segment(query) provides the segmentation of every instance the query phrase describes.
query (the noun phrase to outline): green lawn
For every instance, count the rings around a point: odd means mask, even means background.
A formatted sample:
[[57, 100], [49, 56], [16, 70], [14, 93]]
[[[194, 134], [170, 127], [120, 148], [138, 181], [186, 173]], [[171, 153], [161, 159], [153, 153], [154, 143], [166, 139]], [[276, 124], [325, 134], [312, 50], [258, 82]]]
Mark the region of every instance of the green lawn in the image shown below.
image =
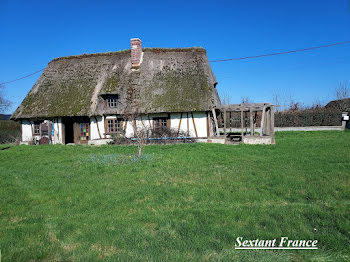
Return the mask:
[[[350, 261], [350, 132], [283, 132], [276, 135], [276, 145], [241, 145], [195, 144], [155, 145], [145, 147], [142, 159], [132, 157], [137, 148], [131, 146], [12, 146], [6, 150], [0, 150], [0, 246], [3, 261], [93, 261], [97, 260], [112, 261], [190, 261]], [[319, 250], [265, 251], [234, 250], [235, 239], [240, 236], [249, 239], [272, 239], [286, 236], [292, 239], [317, 239]]]

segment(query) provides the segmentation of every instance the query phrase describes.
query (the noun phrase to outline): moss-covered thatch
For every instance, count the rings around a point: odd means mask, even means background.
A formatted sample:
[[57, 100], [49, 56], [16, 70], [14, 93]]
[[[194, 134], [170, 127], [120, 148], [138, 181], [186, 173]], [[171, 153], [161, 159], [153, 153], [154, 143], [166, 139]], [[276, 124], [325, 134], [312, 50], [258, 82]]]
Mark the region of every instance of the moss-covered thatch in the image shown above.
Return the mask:
[[[201, 111], [206, 111], [220, 102], [215, 87], [216, 80], [209, 65], [205, 50], [201, 48], [178, 48], [174, 49], [150, 48], [144, 48], [142, 62], [139, 70], [131, 70], [130, 50], [96, 54], [87, 54], [76, 56], [57, 58], [51, 61], [25, 99], [12, 116], [12, 119], [70, 116], [82, 116], [101, 115], [105, 113], [129, 113], [137, 111], [141, 113]], [[106, 111], [103, 106], [103, 96], [107, 94], [117, 94], [119, 98], [119, 107], [114, 110]]]

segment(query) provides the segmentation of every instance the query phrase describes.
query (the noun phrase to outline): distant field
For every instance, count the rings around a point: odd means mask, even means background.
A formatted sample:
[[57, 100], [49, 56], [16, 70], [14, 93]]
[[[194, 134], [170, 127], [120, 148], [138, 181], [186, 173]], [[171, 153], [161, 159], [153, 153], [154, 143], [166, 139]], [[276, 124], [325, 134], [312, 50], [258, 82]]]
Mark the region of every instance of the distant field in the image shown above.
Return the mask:
[[[96, 261], [126, 261], [219, 261], [350, 261], [350, 132], [325, 131], [321, 132], [282, 132], [276, 134], [277, 144], [273, 146], [251, 145], [185, 144], [147, 146], [142, 160], [132, 157], [137, 148], [131, 146], [12, 146], [6, 150], [0, 150], [0, 246], [3, 261]], [[319, 241], [319, 250], [238, 251], [233, 248], [238, 235], [250, 239], [271, 239], [286, 236], [292, 239], [315, 239]]]

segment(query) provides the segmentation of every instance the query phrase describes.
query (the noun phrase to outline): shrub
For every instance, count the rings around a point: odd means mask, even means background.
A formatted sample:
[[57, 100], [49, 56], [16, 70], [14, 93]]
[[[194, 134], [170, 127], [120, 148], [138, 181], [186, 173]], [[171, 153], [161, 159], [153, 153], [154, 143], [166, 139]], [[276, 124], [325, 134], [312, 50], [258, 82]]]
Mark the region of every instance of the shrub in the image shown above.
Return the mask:
[[[146, 144], [156, 144], [179, 143], [191, 143], [195, 142], [195, 138], [194, 138], [187, 136], [186, 132], [180, 131], [179, 133], [177, 130], [168, 128], [166, 127], [161, 127], [159, 128], [150, 130], [150, 129], [145, 131], [146, 136], [145, 143]], [[112, 142], [109, 144], [116, 144], [123, 145], [136, 144], [137, 141], [133, 138], [127, 138], [124, 133], [119, 133], [121, 134], [116, 134], [112, 135]]]
[[20, 123], [14, 121], [8, 120], [0, 120], [0, 144], [6, 144], [10, 143], [12, 144], [14, 143], [18, 145], [21, 139], [21, 132]]
[[287, 110], [289, 111], [277, 112], [275, 114], [275, 127], [293, 127], [316, 126], [341, 126], [341, 111], [332, 109], [318, 108], [308, 109], [297, 111]]

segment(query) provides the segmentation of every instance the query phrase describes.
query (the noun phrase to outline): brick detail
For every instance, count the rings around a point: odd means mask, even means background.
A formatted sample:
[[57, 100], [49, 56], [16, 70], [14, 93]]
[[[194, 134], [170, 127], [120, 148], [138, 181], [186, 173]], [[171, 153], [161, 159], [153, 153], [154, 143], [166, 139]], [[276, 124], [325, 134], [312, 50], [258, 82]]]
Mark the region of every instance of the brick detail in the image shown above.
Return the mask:
[[140, 65], [140, 61], [142, 53], [142, 49], [141, 40], [138, 38], [134, 38], [130, 40], [131, 46], [131, 58], [132, 68], [138, 68]]

